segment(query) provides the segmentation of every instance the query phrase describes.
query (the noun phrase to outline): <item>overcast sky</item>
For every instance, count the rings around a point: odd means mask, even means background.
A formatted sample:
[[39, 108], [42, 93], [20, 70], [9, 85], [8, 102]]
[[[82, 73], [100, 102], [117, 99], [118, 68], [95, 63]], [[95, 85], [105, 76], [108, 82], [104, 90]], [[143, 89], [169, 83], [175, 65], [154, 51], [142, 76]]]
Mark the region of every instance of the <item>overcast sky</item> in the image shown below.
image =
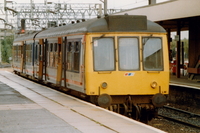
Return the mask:
[[[114, 9], [112, 8], [119, 9], [127, 9], [136, 7], [140, 6], [147, 5], [148, 1], [149, 0], [107, 0], [107, 3], [108, 9]], [[83, 1], [77, 0], [47, 0], [47, 2], [51, 2], [58, 3], [58, 2], [63, 3], [102, 3], [101, 0], [82, 0]], [[30, 3], [30, 0], [11, 0], [17, 3]], [[44, 3], [45, 0], [33, 0], [35, 4], [36, 3]], [[157, 3], [163, 2], [165, 1], [169, 1], [167, 0], [157, 0]], [[102, 0], [103, 1], [105, 0]]]

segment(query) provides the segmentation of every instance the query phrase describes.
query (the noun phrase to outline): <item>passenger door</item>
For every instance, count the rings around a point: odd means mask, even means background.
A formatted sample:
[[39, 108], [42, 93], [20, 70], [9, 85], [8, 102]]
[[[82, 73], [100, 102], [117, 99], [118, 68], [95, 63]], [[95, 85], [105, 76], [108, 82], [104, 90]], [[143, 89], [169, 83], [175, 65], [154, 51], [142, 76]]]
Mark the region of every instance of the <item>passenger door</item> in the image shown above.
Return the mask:
[[84, 36], [79, 37], [75, 38], [76, 37], [70, 38], [71, 37], [67, 38], [67, 39], [65, 51], [65, 60], [64, 65], [65, 63], [64, 69], [65, 67], [64, 76], [64, 85], [66, 85], [66, 87], [83, 93], [85, 92], [84, 87], [84, 75], [83, 77], [84, 72], [84, 68], [83, 61], [84, 57], [83, 52], [84, 51], [83, 48], [84, 47], [82, 37]]
[[44, 54], [43, 56], [44, 50], [43, 52], [44, 48], [44, 39], [40, 39], [39, 42], [39, 67], [38, 78], [39, 80], [43, 80], [43, 67], [44, 69], [43, 64], [44, 64], [43, 61]]
[[62, 54], [61, 50], [62, 38], [58, 38], [58, 42], [57, 46], [56, 57], [57, 70], [56, 83], [57, 85], [61, 85], [62, 75]]

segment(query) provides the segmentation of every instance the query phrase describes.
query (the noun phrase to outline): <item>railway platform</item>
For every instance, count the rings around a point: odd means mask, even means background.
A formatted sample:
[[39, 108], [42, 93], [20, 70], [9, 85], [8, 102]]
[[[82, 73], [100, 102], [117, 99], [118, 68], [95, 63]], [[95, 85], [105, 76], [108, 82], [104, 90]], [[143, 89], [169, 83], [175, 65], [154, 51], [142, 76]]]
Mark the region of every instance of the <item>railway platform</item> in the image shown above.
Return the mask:
[[10, 72], [6, 71], [0, 71], [0, 133], [62, 133], [117, 133], [163, 133], [165, 132], [155, 128], [147, 125], [128, 118], [126, 117], [91, 104], [70, 96], [57, 91], [47, 87], [37, 84], [33, 82], [20, 77]]
[[174, 75], [170, 75], [170, 85], [178, 86], [182, 87], [186, 87], [200, 90], [200, 82], [196, 81], [189, 80], [188, 77], [189, 76], [182, 76], [179, 78], [178, 78]]

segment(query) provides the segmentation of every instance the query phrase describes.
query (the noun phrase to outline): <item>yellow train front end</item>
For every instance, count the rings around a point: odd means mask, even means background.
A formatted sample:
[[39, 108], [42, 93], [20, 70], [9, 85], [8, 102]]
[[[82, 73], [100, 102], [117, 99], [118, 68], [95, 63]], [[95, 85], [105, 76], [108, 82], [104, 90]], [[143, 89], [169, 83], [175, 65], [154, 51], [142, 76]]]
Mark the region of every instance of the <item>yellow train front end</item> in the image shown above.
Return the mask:
[[[85, 66], [85, 82], [86, 94], [91, 96], [91, 100], [102, 107], [111, 108], [117, 111], [116, 112], [128, 115], [127, 112], [131, 112], [135, 110], [134, 118], [137, 119], [139, 116], [135, 114], [140, 114], [142, 108], [153, 110], [155, 110], [155, 108], [163, 106], [166, 102], [166, 96], [169, 92], [169, 66], [168, 51], [166, 35], [165, 33], [136, 33], [110, 33], [88, 34], [86, 38]], [[123, 107], [123, 111], [121, 111]]]

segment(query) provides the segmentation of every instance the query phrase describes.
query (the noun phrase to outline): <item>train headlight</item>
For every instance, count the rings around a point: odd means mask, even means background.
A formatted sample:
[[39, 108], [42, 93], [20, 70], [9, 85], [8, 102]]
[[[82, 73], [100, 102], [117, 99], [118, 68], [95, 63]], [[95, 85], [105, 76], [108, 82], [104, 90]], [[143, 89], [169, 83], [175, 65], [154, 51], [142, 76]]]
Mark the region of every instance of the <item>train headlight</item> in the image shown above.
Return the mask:
[[101, 85], [102, 88], [105, 89], [107, 88], [108, 84], [105, 82], [104, 81]]
[[157, 86], [157, 82], [153, 81], [150, 85], [154, 90]]

